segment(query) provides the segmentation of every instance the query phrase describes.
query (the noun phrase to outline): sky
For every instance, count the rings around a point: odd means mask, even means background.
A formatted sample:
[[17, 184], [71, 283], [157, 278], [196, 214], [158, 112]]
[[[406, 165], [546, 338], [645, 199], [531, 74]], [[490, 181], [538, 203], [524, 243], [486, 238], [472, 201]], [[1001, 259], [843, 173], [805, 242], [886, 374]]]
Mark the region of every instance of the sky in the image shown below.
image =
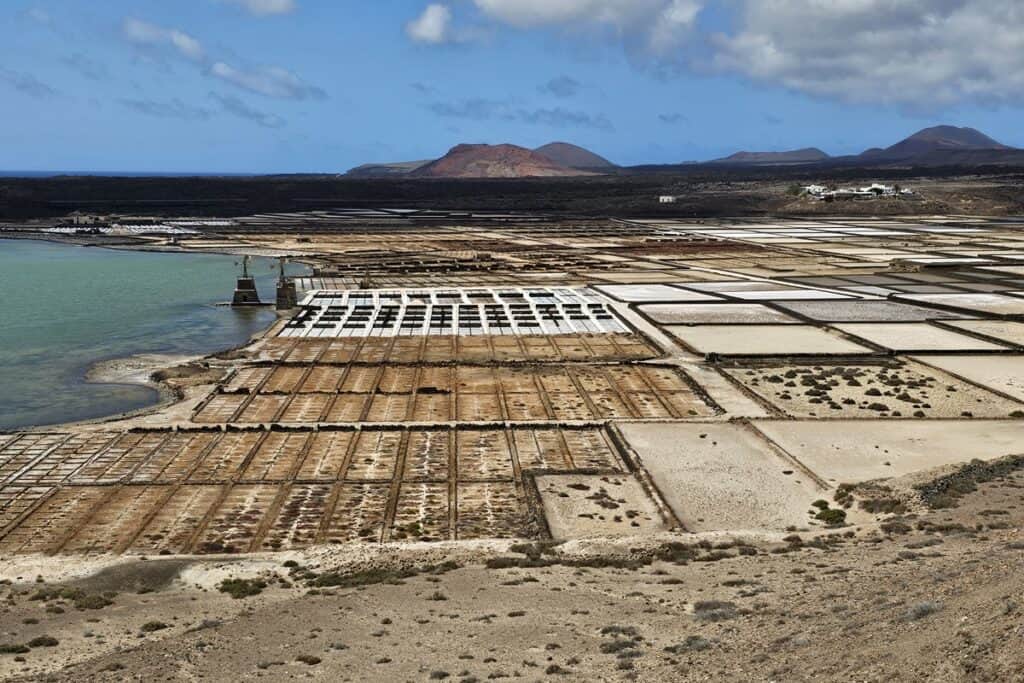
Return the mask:
[[437, 158], [458, 143], [511, 143], [532, 147], [559, 140], [580, 144], [622, 165], [714, 159], [740, 150], [775, 151], [814, 146], [836, 156], [892, 144], [919, 129], [942, 123], [973, 126], [1006, 144], [1024, 147], [1024, 4], [1017, 0], [438, 0], [54, 0], [7, 0], [0, 9], [0, 99], [5, 113], [0, 135], [0, 169], [26, 171], [262, 173], [340, 173], [359, 164]]

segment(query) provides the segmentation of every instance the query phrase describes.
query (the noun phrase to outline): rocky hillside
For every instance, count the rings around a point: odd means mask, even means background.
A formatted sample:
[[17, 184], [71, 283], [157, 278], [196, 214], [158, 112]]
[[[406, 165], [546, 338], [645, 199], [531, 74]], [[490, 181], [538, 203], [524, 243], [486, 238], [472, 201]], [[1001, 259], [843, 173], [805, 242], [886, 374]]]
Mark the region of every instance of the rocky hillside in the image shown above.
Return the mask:
[[533, 151], [564, 167], [589, 170], [613, 169], [617, 166], [605, 158], [585, 148], [565, 142], [554, 142], [538, 148]]
[[432, 178], [513, 178], [536, 177], [566, 177], [584, 175], [590, 175], [590, 173], [562, 166], [531, 150], [510, 144], [492, 145], [471, 145], [463, 144], [455, 147], [443, 157], [412, 172], [409, 176]]

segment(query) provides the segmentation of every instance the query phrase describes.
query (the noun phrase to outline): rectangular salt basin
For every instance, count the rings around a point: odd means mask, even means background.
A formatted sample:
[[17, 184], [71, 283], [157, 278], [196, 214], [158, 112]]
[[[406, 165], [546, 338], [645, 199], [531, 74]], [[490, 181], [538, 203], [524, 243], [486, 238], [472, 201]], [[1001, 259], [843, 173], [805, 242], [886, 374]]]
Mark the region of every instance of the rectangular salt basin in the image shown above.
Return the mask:
[[660, 284], [625, 284], [621, 285], [601, 285], [593, 288], [614, 298], [631, 303], [646, 302], [664, 302], [720, 301], [719, 297]]
[[639, 306], [639, 310], [659, 324], [691, 324], [710, 323], [714, 324], [745, 323], [769, 323], [788, 324], [797, 323], [797, 320], [771, 308], [758, 304], [736, 303], [701, 303], [696, 304], [660, 304]]
[[838, 302], [791, 302], [779, 303], [780, 307], [815, 320], [833, 322], [917, 322], [936, 319], [964, 318], [963, 314], [888, 301], [840, 301]]
[[911, 295], [899, 296], [900, 300], [905, 300], [982, 312], [998, 315], [1024, 315], [1024, 298], [1020, 298], [996, 294], [925, 294]]
[[791, 355], [872, 354], [872, 350], [813, 326], [805, 325], [746, 325], [742, 327], [726, 325], [669, 326], [665, 327], [677, 338], [700, 353], [715, 353], [725, 355]]
[[726, 295], [739, 299], [755, 301], [762, 300], [806, 300], [845, 299], [854, 298], [853, 296], [813, 289], [796, 287], [772, 282], [747, 281], [743, 282], [714, 282], [686, 285], [689, 289]]
[[990, 460], [1019, 453], [1024, 442], [1024, 421], [1003, 420], [857, 421], [757, 421], [755, 427], [817, 474], [834, 485], [895, 477], [948, 465], [968, 462], [973, 459]]
[[971, 320], [967, 321], [953, 321], [947, 324], [975, 333], [980, 334], [1004, 342], [1019, 346], [1024, 346], [1024, 323], [998, 320]]
[[1020, 400], [1024, 402], [1024, 356], [1016, 355], [984, 355], [980, 356], [959, 355], [955, 356], [931, 356], [915, 358], [919, 362], [936, 367], [958, 377]]
[[809, 523], [808, 505], [823, 495], [823, 491], [813, 480], [771, 449], [768, 444], [741, 426], [724, 424], [668, 424], [632, 423], [619, 426], [627, 441], [634, 449], [668, 505], [688, 531], [783, 530], [791, 526], [804, 527]]
[[1005, 346], [972, 338], [925, 323], [846, 323], [833, 325], [836, 329], [894, 351], [995, 351], [1006, 350]]

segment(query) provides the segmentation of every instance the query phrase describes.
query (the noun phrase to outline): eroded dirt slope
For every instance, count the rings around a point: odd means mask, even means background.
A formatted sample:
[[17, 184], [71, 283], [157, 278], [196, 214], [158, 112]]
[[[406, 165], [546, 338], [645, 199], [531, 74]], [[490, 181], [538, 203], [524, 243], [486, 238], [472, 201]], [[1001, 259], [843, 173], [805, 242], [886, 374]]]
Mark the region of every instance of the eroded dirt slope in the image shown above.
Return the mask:
[[[572, 543], [554, 547], [522, 545], [495, 554], [495, 544], [328, 551], [198, 564], [152, 557], [59, 589], [54, 581], [33, 582], [32, 572], [59, 572], [52, 560], [21, 564], [22, 577], [4, 588], [2, 672], [17, 680], [282, 680], [299, 676], [325, 680], [566, 680], [1021, 681], [1024, 668], [1024, 511], [1021, 505], [1024, 476], [1018, 469], [963, 495], [949, 496], [950, 480], [927, 493], [942, 509], [894, 517], [878, 531], [851, 538], [842, 529], [817, 541], [808, 536], [757, 540], [667, 535], [644, 541]], [[235, 599], [216, 588], [231, 576], [266, 582], [257, 595]], [[972, 488], [954, 481], [956, 491]]]

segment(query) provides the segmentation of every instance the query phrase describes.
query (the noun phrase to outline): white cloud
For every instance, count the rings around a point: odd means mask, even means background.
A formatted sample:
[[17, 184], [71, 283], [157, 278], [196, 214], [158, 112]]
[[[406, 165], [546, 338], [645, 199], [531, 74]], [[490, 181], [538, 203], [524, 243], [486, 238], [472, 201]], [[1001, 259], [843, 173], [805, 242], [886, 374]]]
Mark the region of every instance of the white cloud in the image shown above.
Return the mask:
[[133, 18], [126, 18], [122, 27], [123, 35], [135, 45], [145, 47], [171, 47], [184, 57], [192, 61], [199, 62], [205, 59], [205, 52], [200, 42], [188, 34], [178, 30], [159, 26]]
[[611, 28], [619, 37], [634, 43], [639, 40], [641, 46], [654, 53], [660, 55], [682, 42], [693, 27], [704, 4], [704, 0], [472, 0], [480, 12], [491, 19], [520, 28], [528, 28], [558, 26], [570, 28], [601, 27]]
[[[448, 6], [436, 5], [436, 17], [429, 11], [408, 26], [420, 29], [413, 37], [427, 43], [450, 42], [450, 25], [464, 13], [493, 26], [507, 26], [522, 30], [546, 29], [585, 33], [627, 48], [637, 63], [653, 63], [671, 73], [679, 68], [742, 75], [754, 80], [808, 94], [847, 101], [931, 107], [961, 102], [992, 103], [1024, 100], [1024, 3], [1019, 0], [470, 0], [460, 3], [449, 3], [459, 14], [453, 18]], [[701, 15], [708, 7], [715, 11], [716, 22], [730, 27], [726, 32], [699, 34]]]
[[[598, 28], [610, 29], [618, 37], [660, 56], [683, 42], [696, 22], [705, 0], [472, 0], [479, 17], [486, 21], [524, 29], [552, 27], [579, 30]], [[434, 3], [427, 6], [421, 15], [406, 25], [406, 33], [413, 41], [429, 44], [464, 42], [481, 39], [485, 34], [479, 27], [470, 31], [456, 31], [452, 30], [453, 14], [450, 5]]]
[[452, 41], [451, 25], [452, 13], [450, 8], [441, 4], [429, 4], [419, 17], [407, 24], [405, 28], [409, 38], [416, 42], [431, 44], [440, 44]]
[[475, 4], [486, 14], [501, 21], [523, 28], [559, 24], [580, 21], [605, 23], [621, 25], [631, 21], [640, 14], [649, 13], [654, 6], [667, 4], [662, 0], [474, 0]]
[[241, 67], [211, 59], [200, 41], [180, 30], [156, 25], [129, 17], [123, 22], [122, 33], [128, 41], [141, 48], [170, 48], [180, 56], [199, 65], [205, 74], [241, 89], [269, 97], [294, 100], [325, 99], [327, 94], [321, 89], [306, 82], [293, 72], [278, 66]]
[[1024, 8], [1018, 0], [842, 0], [745, 0], [739, 15], [739, 31], [715, 36], [713, 62], [720, 69], [739, 72], [753, 78], [815, 95], [851, 101], [894, 103], [922, 106], [949, 104], [964, 100], [997, 101], [1024, 97]]
[[261, 16], [292, 13], [297, 7], [295, 0], [224, 0], [224, 1], [241, 7], [254, 15]]
[[210, 66], [209, 73], [214, 77], [243, 89], [269, 97], [300, 100], [309, 99], [323, 99], [326, 95], [322, 90], [308, 84], [292, 72], [280, 67], [265, 67], [249, 69], [240, 69], [223, 62], [216, 62]]
[[703, 3], [697, 0], [673, 0], [669, 5], [663, 8], [654, 25], [650, 30], [648, 41], [649, 48], [657, 54], [664, 54], [676, 47], [684, 39], [695, 24], [699, 14], [703, 7]]

